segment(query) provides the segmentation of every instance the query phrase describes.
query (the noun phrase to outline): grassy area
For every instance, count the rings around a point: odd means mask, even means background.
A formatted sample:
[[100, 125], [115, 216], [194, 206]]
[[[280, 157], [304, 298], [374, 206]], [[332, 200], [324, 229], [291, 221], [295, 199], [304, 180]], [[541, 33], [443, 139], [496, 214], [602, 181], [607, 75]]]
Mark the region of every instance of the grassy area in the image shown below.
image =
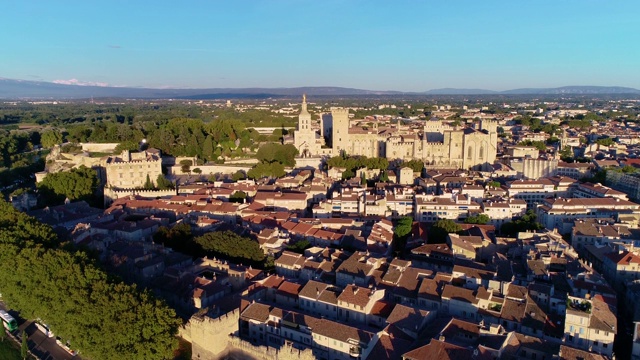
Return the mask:
[[7, 338], [3, 341], [0, 341], [0, 360], [21, 360], [20, 351], [17, 345]]

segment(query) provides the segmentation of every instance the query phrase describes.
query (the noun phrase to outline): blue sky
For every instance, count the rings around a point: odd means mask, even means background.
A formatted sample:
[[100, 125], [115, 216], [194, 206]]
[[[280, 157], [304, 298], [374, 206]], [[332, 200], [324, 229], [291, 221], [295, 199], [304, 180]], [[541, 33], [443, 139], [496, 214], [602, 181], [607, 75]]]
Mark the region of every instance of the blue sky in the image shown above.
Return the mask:
[[0, 0], [0, 77], [16, 79], [108, 84], [114, 86], [173, 87], [255, 87], [340, 86], [379, 90], [419, 91], [447, 87], [501, 90], [524, 87], [552, 87], [570, 85], [596, 85], [640, 87], [640, 24], [637, 17], [640, 12], [640, 1], [549, 0], [527, 1], [502, 0], [434, 1], [297, 0], [267, 1], [34, 1]]

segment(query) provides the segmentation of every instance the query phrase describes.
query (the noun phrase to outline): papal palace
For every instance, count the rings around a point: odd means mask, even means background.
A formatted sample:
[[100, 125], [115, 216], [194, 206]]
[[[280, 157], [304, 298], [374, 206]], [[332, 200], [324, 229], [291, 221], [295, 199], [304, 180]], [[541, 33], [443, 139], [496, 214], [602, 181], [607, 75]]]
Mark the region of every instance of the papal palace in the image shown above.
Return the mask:
[[440, 120], [430, 120], [419, 123], [406, 125], [395, 123], [380, 125], [377, 120], [365, 119], [358, 120], [350, 119], [348, 109], [331, 107], [331, 113], [323, 115], [318, 129], [307, 109], [306, 95], [303, 99], [298, 127], [294, 135], [294, 143], [301, 157], [334, 156], [341, 154], [356, 155], [371, 157], [385, 157], [391, 160], [398, 159], [405, 160], [420, 159], [432, 168], [448, 168], [481, 169], [485, 168], [496, 160], [497, 144], [497, 122], [493, 120], [481, 120], [471, 126], [453, 126]]

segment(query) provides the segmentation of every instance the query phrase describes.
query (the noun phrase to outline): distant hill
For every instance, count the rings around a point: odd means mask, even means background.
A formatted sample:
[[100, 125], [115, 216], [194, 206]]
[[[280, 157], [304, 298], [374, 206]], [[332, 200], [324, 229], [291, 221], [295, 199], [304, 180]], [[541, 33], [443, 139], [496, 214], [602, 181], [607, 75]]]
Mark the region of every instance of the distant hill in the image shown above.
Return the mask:
[[535, 94], [550, 95], [573, 94], [586, 94], [584, 95], [593, 94], [640, 94], [640, 90], [633, 88], [623, 87], [591, 86], [564, 86], [566, 87], [550, 88], [526, 88], [503, 91], [499, 93], [506, 94]]
[[337, 87], [307, 87], [285, 88], [220, 88], [198, 89], [158, 89], [148, 88], [87, 86], [58, 84], [46, 82], [6, 79], [0, 78], [0, 98], [11, 99], [28, 98], [77, 99], [94, 97], [99, 98], [107, 97], [124, 98], [174, 98], [197, 99], [240, 98], [259, 98], [300, 96], [305, 93], [312, 96], [376, 95], [389, 95], [402, 94], [402, 92], [390, 91], [374, 91], [358, 89]]
[[376, 91], [351, 88], [335, 87], [258, 88], [220, 88], [198, 89], [162, 89], [127, 87], [111, 87], [68, 85], [46, 82], [6, 79], [0, 78], [0, 99], [70, 99], [103, 98], [170, 99], [222, 99], [245, 98], [296, 97], [305, 93], [311, 96], [367, 96], [420, 95], [531, 95], [592, 94], [640, 94], [640, 90], [626, 87], [580, 86], [571, 86], [555, 88], [526, 88], [503, 91], [495, 91], [483, 89], [466, 89], [446, 88], [430, 90], [422, 92]]
[[493, 94], [497, 94], [500, 92], [490, 90], [482, 89], [469, 89], [447, 88], [442, 88], [440, 89], [434, 89], [423, 92], [423, 94], [432, 95], [478, 95]]

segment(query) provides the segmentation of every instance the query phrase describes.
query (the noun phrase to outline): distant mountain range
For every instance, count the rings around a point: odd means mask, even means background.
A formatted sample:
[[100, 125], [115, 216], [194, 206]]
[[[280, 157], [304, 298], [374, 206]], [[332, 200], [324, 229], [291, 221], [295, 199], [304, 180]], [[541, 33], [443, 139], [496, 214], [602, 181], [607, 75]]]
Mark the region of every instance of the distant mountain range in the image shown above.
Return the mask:
[[567, 86], [555, 88], [524, 88], [501, 91], [495, 91], [483, 89], [467, 89], [447, 88], [425, 91], [424, 94], [431, 95], [489, 95], [493, 94], [512, 95], [556, 95], [569, 94], [573, 95], [608, 94], [640, 94], [640, 90], [634, 88], [624, 87], [590, 86]]
[[125, 87], [113, 87], [70, 85], [47, 82], [8, 79], [0, 78], [0, 99], [74, 99], [101, 98], [172, 99], [203, 99], [256, 98], [287, 97], [300, 96], [305, 93], [311, 96], [368, 96], [419, 95], [550, 95], [632, 94], [640, 94], [640, 90], [626, 87], [578, 86], [571, 86], [555, 88], [526, 88], [502, 91], [496, 91], [481, 89], [465, 89], [447, 88], [430, 90], [423, 92], [377, 91], [338, 87], [306, 87], [284, 88], [220, 88], [198, 89], [164, 89]]

